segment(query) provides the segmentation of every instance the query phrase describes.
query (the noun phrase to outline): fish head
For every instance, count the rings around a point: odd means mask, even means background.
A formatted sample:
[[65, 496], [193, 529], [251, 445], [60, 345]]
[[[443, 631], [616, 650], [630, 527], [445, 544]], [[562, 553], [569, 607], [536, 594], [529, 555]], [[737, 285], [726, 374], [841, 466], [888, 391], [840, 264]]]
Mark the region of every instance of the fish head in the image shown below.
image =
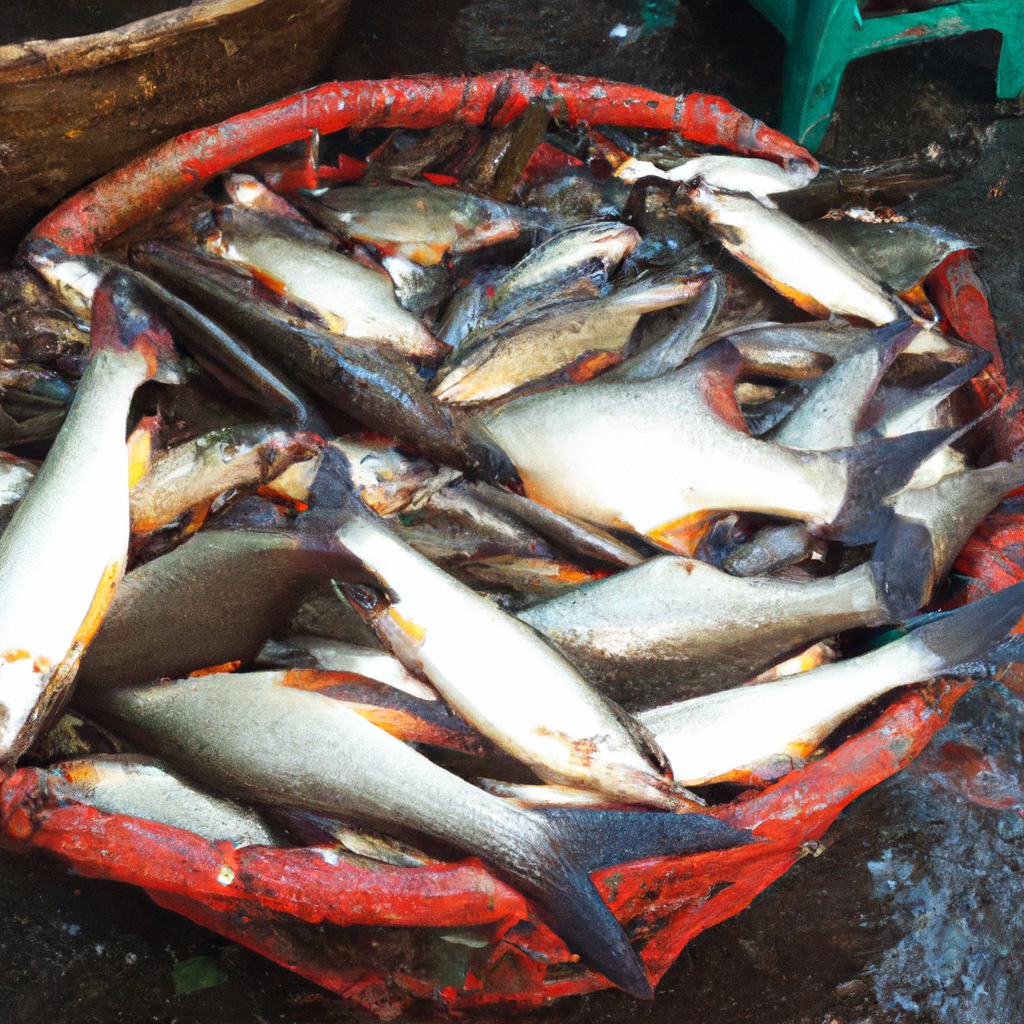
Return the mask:
[[30, 238], [23, 243], [19, 250], [19, 256], [41, 276], [56, 294], [61, 303], [83, 322], [89, 323], [93, 293], [107, 270], [114, 264], [107, 260], [92, 256], [84, 256], [70, 253], [54, 243], [44, 238]]
[[376, 587], [363, 584], [343, 584], [341, 590], [359, 616], [370, 626], [387, 649], [409, 670], [427, 679], [420, 652], [426, 632], [422, 627], [405, 619], [388, 599], [386, 594]]
[[182, 367], [170, 333], [158, 314], [156, 301], [139, 276], [129, 271], [119, 269], [110, 272], [102, 278], [93, 296], [91, 325], [91, 349], [94, 356], [98, 351], [133, 352], [140, 354], [146, 360], [147, 378], [163, 383], [180, 383], [183, 379]]

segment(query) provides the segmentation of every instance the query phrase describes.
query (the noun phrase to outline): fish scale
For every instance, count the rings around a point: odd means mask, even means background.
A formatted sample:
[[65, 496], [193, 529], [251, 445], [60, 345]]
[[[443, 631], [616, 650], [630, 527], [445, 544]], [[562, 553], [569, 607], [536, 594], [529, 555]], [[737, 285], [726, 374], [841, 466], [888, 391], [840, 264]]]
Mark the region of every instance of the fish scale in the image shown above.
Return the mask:
[[[125, 566], [129, 538], [128, 459], [124, 430], [131, 401], [138, 386], [155, 375], [172, 355], [172, 341], [164, 328], [145, 311], [141, 290], [122, 273], [105, 276], [97, 288], [92, 317], [92, 355], [60, 434], [0, 540], [0, 764], [12, 763], [28, 748], [37, 732], [66, 699], [80, 660], [112, 600]], [[62, 580], [58, 599], [54, 593], [54, 580]]]

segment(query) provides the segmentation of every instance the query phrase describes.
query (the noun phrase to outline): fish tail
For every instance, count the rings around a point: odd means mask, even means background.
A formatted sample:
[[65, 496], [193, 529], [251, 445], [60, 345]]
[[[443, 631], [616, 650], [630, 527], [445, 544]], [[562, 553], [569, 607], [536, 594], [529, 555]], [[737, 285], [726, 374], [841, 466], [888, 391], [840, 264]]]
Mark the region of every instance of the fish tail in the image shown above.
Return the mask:
[[1024, 458], [1019, 457], [1010, 462], [1001, 462], [970, 472], [970, 481], [975, 485], [975, 501], [995, 501], [1024, 486]]
[[[956, 368], [948, 374], [923, 390], [910, 402], [884, 417], [873, 426], [863, 432], [866, 437], [878, 437], [900, 432], [905, 432], [964, 384], [978, 375], [991, 362], [992, 356], [990, 352], [982, 350], [974, 358]], [[901, 421], [907, 425], [904, 430], [897, 430]], [[905, 410], [911, 410], [912, 419], [905, 414]]]
[[878, 540], [886, 519], [879, 516], [879, 506], [882, 500], [901, 489], [925, 459], [949, 443], [956, 431], [948, 429], [933, 429], [887, 438], [879, 438], [855, 446], [823, 452], [822, 456], [840, 463], [846, 470], [847, 482], [845, 498], [831, 525], [831, 538], [850, 544], [872, 543]]
[[904, 317], [878, 327], [871, 331], [871, 338], [873, 345], [881, 360], [887, 364], [906, 347], [921, 330], [921, 326], [909, 317]]
[[720, 308], [724, 292], [721, 275], [713, 273], [707, 276], [687, 314], [664, 338], [648, 348], [629, 355], [623, 363], [602, 375], [604, 380], [633, 381], [648, 380], [681, 366], [689, 359], [697, 342], [705, 332]]
[[910, 636], [926, 646], [931, 653], [941, 659], [944, 665], [937, 671], [948, 671], [986, 657], [1013, 631], [1024, 615], [1024, 581], [1006, 588], [990, 596], [934, 618], [913, 630]]
[[898, 621], [916, 613], [929, 598], [933, 564], [933, 547], [930, 533], [922, 523], [891, 513], [882, 517], [879, 536], [870, 565], [887, 614], [891, 621]]
[[102, 351], [114, 353], [139, 353], [146, 359], [146, 379], [155, 379], [170, 383], [178, 380], [177, 359], [171, 334], [156, 312], [156, 304], [151, 294], [136, 275], [124, 270], [115, 270], [104, 276], [94, 293], [91, 324], [91, 353]]
[[550, 807], [543, 812], [526, 812], [541, 828], [529, 872], [524, 864], [516, 864], [515, 881], [542, 905], [556, 933], [592, 968], [629, 994], [642, 999], [653, 999], [653, 989], [644, 967], [620, 925], [589, 877], [589, 872], [608, 865], [657, 856], [681, 855], [707, 850], [719, 850], [757, 841], [749, 833], [738, 830], [708, 815], [602, 811]]

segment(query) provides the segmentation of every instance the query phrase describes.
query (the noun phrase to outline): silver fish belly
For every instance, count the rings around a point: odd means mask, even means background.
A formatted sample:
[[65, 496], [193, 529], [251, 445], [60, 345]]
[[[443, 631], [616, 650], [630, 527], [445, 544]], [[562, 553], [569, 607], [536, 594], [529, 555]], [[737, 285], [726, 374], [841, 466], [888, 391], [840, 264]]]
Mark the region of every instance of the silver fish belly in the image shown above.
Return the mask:
[[137, 387], [157, 372], [161, 360], [173, 350], [169, 334], [137, 305], [138, 292], [123, 274], [106, 276], [96, 291], [92, 326], [92, 355], [60, 434], [0, 540], [0, 764], [14, 761], [27, 749], [40, 727], [66, 699], [82, 655], [100, 625], [123, 573], [129, 540], [128, 465], [125, 431], [130, 402]]
[[367, 517], [357, 516], [337, 530], [339, 540], [381, 576], [398, 595], [397, 603], [372, 611], [369, 621], [407, 667], [425, 677], [462, 716], [504, 749], [530, 766], [545, 780], [596, 789], [621, 798], [671, 808], [687, 803], [665, 775], [656, 750], [645, 748], [614, 706], [594, 691], [564, 659], [530, 629], [428, 562]]

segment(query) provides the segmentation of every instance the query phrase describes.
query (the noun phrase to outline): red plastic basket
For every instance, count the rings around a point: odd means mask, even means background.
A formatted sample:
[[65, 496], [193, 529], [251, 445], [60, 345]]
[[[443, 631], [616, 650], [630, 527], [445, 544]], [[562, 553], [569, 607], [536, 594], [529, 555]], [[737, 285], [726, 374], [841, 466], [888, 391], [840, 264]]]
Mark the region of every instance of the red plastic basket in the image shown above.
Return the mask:
[[[0, 840], [9, 845], [46, 849], [83, 875], [141, 885], [157, 903], [259, 952], [389, 1020], [416, 1003], [418, 1012], [455, 1012], [500, 1005], [527, 1010], [554, 998], [606, 987], [610, 983], [581, 964], [535, 914], [530, 902], [491, 874], [477, 859], [413, 869], [357, 864], [326, 849], [233, 848], [178, 829], [63, 802], [47, 792], [47, 772], [23, 768], [0, 785]], [[670, 97], [600, 80], [561, 77], [539, 69], [456, 79], [424, 77], [378, 82], [330, 83], [225, 122], [178, 137], [73, 196], [42, 221], [32, 234], [84, 254], [241, 161], [308, 136], [313, 128], [328, 132], [352, 126], [427, 127], [454, 120], [467, 125], [505, 124], [535, 98], [558, 104], [563, 120], [677, 130], [690, 138], [773, 160], [815, 162], [805, 150], [715, 96]], [[903, 693], [869, 726], [822, 759], [711, 813], [766, 840], [760, 844], [722, 852], [642, 861], [595, 873], [598, 888], [634, 942], [653, 982], [658, 981], [693, 936], [741, 910], [820, 840], [843, 806], [914, 759], [942, 726], [969, 683], [942, 680]], [[994, 360], [974, 385], [986, 406], [1008, 393], [989, 306], [969, 252], [952, 254], [926, 281], [924, 287], [954, 333], [993, 352]], [[956, 567], [972, 578], [965, 599], [973, 600], [1024, 578], [1021, 520], [996, 511], [965, 547]], [[474, 937], [453, 970], [450, 944], [440, 957], [438, 943], [452, 930], [470, 928]], [[998, 426], [1000, 456], [1010, 456], [1024, 439], [1022, 423], [1013, 419]], [[366, 931], [350, 926], [374, 926], [372, 948]]]

